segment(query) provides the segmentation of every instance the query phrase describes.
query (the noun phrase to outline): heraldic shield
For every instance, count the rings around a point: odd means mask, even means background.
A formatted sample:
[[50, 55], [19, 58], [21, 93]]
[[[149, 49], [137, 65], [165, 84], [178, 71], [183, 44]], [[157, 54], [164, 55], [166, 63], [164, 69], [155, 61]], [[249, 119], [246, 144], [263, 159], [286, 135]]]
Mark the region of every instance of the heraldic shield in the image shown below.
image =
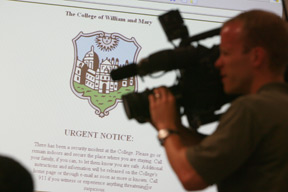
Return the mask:
[[134, 38], [128, 38], [118, 33], [106, 33], [102, 31], [97, 31], [89, 34], [81, 32], [73, 39], [74, 51], [74, 63], [70, 82], [72, 91], [80, 98], [88, 101], [91, 107], [95, 109], [95, 113], [100, 117], [104, 117], [122, 101], [120, 96], [137, 90], [138, 86], [137, 78], [133, 77], [114, 82], [109, 75], [112, 70], [130, 63], [136, 63], [138, 55], [141, 49], [141, 47]]

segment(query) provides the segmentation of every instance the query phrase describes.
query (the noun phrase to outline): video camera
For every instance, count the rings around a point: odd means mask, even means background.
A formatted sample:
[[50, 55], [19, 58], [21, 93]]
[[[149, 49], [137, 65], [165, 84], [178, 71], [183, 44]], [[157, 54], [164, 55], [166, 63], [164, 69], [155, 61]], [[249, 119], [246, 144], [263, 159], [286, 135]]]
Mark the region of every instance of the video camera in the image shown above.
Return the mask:
[[[215, 45], [211, 49], [201, 45], [196, 46], [192, 46], [191, 43], [220, 34], [220, 28], [209, 31], [189, 38], [187, 29], [179, 12], [175, 10], [159, 16], [159, 19], [169, 41], [181, 38], [181, 42], [177, 48], [170, 50], [164, 50], [153, 54], [143, 60], [138, 64], [130, 64], [112, 71], [111, 76], [113, 80], [118, 80], [137, 75], [141, 77], [156, 72], [163, 71], [165, 72], [176, 69], [180, 70], [180, 75], [178, 78], [178, 85], [167, 88], [172, 92], [176, 99], [178, 105], [184, 107], [184, 115], [186, 115], [189, 123], [192, 128], [197, 128], [201, 125], [218, 120], [219, 116], [215, 114], [215, 111], [220, 109], [222, 105], [231, 101], [233, 97], [229, 97], [224, 93], [219, 71], [213, 66], [219, 55], [219, 46]], [[143, 123], [149, 121], [150, 117], [148, 95], [153, 93], [153, 90], [147, 90], [141, 93], [132, 93], [122, 96], [124, 106], [128, 119], [136, 119], [139, 123]]]

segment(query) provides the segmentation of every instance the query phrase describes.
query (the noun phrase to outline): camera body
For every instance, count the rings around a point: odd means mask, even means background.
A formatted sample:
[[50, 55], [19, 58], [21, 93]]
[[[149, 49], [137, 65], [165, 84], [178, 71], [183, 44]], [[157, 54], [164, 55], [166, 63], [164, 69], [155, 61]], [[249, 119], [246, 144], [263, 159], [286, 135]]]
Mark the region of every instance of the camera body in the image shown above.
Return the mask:
[[[186, 115], [190, 126], [196, 128], [203, 124], [209, 123], [218, 119], [218, 116], [213, 113], [217, 110], [220, 109], [222, 105], [233, 99], [224, 93], [219, 71], [214, 67], [214, 63], [219, 56], [219, 47], [215, 46], [210, 49], [200, 45], [196, 48], [194, 52], [189, 51], [190, 53], [196, 55], [187, 57], [185, 62], [182, 61], [180, 72], [180, 76], [178, 80], [178, 84], [168, 88], [175, 97], [178, 105], [184, 108], [184, 115]], [[143, 123], [149, 121], [150, 117], [148, 95], [153, 93], [153, 90], [147, 90], [141, 93], [131, 93], [122, 96], [125, 111], [128, 119], [136, 119], [139, 123]], [[179, 55], [175, 53], [175, 58], [171, 58], [168, 60], [181, 60]], [[193, 60], [186, 60], [189, 58], [193, 58]]]

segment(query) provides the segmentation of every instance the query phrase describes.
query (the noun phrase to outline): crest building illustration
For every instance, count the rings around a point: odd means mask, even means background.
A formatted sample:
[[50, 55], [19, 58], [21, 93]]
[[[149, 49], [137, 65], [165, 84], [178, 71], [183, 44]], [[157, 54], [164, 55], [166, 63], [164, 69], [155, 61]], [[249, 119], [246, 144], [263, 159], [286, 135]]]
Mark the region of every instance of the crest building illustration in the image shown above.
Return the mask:
[[113, 81], [110, 76], [110, 72], [115, 69], [136, 61], [141, 48], [134, 38], [129, 39], [117, 33], [113, 33], [111, 34], [100, 31], [87, 34], [80, 32], [73, 40], [75, 56], [73, 68], [71, 76], [71, 88], [75, 95], [82, 99], [88, 100], [91, 107], [95, 109], [95, 113], [101, 117], [104, 117], [108, 115], [110, 110], [114, 109], [121, 100], [121, 96], [123, 95], [137, 90], [137, 78], [133, 77], [117, 81]]

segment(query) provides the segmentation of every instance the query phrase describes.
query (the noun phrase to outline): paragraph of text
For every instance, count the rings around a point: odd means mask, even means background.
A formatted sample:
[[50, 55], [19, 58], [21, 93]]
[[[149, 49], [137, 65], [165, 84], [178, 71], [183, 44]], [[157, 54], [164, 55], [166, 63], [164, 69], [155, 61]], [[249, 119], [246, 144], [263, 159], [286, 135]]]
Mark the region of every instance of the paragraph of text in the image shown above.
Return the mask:
[[84, 191], [109, 191], [109, 188], [129, 188], [138, 191], [144, 190], [148, 191], [152, 189], [155, 184], [159, 183], [159, 173], [163, 171], [163, 164], [162, 155], [160, 154], [149, 153], [140, 151], [131, 151], [123, 149], [100, 148], [96, 147], [94, 148], [82, 147], [84, 146], [62, 145], [58, 144], [34, 142], [31, 155], [31, 159], [33, 166], [33, 173], [37, 179], [43, 182], [48, 182], [53, 183], [58, 182], [70, 184], [71, 183], [81, 185]]

